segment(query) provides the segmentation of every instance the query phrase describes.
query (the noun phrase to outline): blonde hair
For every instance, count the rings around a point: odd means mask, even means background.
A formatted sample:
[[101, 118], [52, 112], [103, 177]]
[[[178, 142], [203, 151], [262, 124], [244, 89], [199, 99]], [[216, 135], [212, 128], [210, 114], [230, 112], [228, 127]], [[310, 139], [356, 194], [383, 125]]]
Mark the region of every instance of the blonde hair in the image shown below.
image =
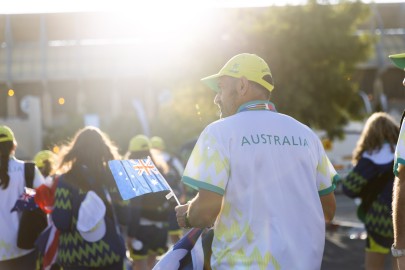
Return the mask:
[[399, 126], [395, 120], [388, 114], [384, 112], [376, 112], [371, 115], [367, 120], [364, 127], [359, 139], [353, 152], [352, 163], [356, 164], [362, 156], [365, 151], [371, 154], [371, 152], [376, 150], [380, 150], [384, 143], [388, 143], [391, 147], [391, 151], [394, 152], [395, 150], [395, 146], [397, 142], [399, 134]]

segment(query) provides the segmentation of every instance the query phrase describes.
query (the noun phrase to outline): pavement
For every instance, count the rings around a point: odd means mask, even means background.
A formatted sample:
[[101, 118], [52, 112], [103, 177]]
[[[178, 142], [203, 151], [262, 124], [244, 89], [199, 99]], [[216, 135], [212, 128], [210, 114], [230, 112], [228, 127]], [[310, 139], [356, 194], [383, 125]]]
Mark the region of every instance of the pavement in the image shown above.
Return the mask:
[[[364, 254], [366, 233], [362, 222], [357, 218], [356, 213], [357, 206], [355, 201], [342, 194], [338, 191], [335, 193], [337, 206], [335, 217], [331, 225], [327, 226], [326, 240], [324, 253], [321, 270], [359, 270], [364, 269]], [[383, 270], [391, 270], [392, 268], [391, 259], [387, 260]]]

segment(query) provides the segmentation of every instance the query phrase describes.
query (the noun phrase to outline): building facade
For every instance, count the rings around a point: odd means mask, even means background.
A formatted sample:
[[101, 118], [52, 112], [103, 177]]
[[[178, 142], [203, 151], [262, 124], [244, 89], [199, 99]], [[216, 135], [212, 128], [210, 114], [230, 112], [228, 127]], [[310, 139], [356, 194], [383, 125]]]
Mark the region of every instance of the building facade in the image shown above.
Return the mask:
[[[0, 15], [0, 122], [14, 123], [12, 119], [29, 119], [27, 112], [24, 108], [24, 97], [29, 96], [39, 98], [41, 116], [38, 125], [43, 130], [61, 127], [76, 117], [95, 116], [105, 122], [113, 121], [123, 114], [138, 113], [135, 103], [142, 104], [143, 113], [148, 121], [153, 121], [159, 108], [159, 101], [166, 86], [160, 81], [170, 80], [166, 73], [176, 70], [184, 75], [191, 64], [182, 62], [177, 55], [182, 54], [182, 48], [169, 47], [170, 41], [177, 36], [161, 38], [144, 31], [144, 22], [130, 18], [117, 18], [117, 14], [107, 12], [89, 13], [76, 13], [12, 14]], [[356, 79], [359, 83], [360, 91], [372, 110], [378, 107], [395, 114], [402, 110], [405, 104], [405, 92], [401, 84], [403, 72], [393, 67], [387, 56], [391, 53], [405, 52], [405, 3], [371, 4], [372, 16], [358, 31], [369, 33], [377, 38], [373, 54], [367, 62], [359, 64]], [[44, 146], [37, 145], [32, 152]]]

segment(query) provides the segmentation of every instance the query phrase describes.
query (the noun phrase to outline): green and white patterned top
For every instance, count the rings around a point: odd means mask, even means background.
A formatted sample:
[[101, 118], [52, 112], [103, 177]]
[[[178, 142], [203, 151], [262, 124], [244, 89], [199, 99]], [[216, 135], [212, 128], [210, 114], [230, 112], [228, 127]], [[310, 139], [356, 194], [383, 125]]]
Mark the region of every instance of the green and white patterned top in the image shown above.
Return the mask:
[[196, 189], [204, 189], [223, 195], [223, 203], [221, 212], [214, 226], [215, 235], [212, 245], [213, 254], [211, 258], [212, 269], [320, 269], [325, 239], [325, 222], [321, 203], [319, 197], [334, 191], [337, 174], [330, 162], [317, 135], [305, 125], [288, 116], [275, 112], [274, 105], [259, 100], [242, 105], [237, 114], [217, 121], [207, 126], [200, 136], [187, 164], [182, 181]]

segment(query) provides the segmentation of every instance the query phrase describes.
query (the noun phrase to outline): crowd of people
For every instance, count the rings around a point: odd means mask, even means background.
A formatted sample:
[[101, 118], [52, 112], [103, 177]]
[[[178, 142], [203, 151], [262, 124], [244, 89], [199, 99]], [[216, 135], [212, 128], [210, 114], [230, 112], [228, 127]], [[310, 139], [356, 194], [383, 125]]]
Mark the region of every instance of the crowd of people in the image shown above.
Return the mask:
[[[215, 74], [202, 79], [203, 83], [216, 93], [214, 103], [220, 108], [220, 119], [208, 125], [200, 135], [185, 167], [177, 158], [167, 152], [163, 138], [155, 136], [151, 138], [139, 133], [131, 139], [126, 154], [121, 157], [116, 146], [103, 131], [95, 127], [84, 127], [56, 154], [48, 150], [41, 151], [34, 156], [35, 167], [32, 186], [36, 191], [35, 202], [48, 216], [48, 226], [37, 242], [37, 248], [25, 249], [17, 245], [21, 213], [10, 212], [26, 188], [25, 162], [14, 157], [17, 143], [12, 130], [6, 126], [0, 126], [0, 269], [100, 269], [104, 270], [123, 269], [125, 262], [129, 260], [133, 270], [148, 270], [153, 268], [158, 258], [168, 250], [168, 243], [175, 243], [181, 239], [184, 230], [192, 227], [211, 228], [213, 233], [208, 269], [320, 269], [325, 245], [325, 224], [333, 220], [336, 208], [334, 192], [337, 181], [342, 181], [344, 193], [350, 197], [363, 199], [357, 211], [367, 230], [365, 269], [383, 269], [384, 261], [392, 252], [395, 269], [404, 269], [405, 265], [405, 151], [405, 128], [386, 113], [376, 112], [369, 117], [353, 152], [353, 169], [345, 179], [340, 179], [329, 159], [319, 138], [310, 128], [289, 116], [278, 112], [270, 100], [274, 84], [272, 74], [267, 63], [255, 54], [242, 53], [233, 57]], [[108, 165], [108, 161], [122, 159], [151, 159], [182, 204], [152, 193], [129, 200], [122, 199]], [[399, 68], [405, 69], [405, 54], [389, 56]], [[185, 185], [195, 189], [195, 196], [187, 201]]]
[[[10, 211], [26, 188], [24, 172], [24, 161], [16, 159], [15, 154], [17, 143], [12, 130], [6, 126], [0, 126], [1, 178], [1, 210], [0, 250], [1, 254], [0, 269], [117, 269], [122, 270], [127, 261], [131, 261], [133, 270], [152, 269], [157, 256], [166, 252], [169, 244], [177, 239], [168, 238], [169, 233], [180, 238], [184, 232], [177, 224], [173, 205], [163, 197], [144, 196], [130, 201], [122, 200], [108, 167], [108, 161], [120, 159], [140, 159], [150, 157], [178, 195], [182, 199], [180, 179], [182, 174], [182, 165], [175, 167], [166, 161], [167, 156], [174, 160], [178, 159], [164, 150], [164, 141], [159, 137], [154, 137], [154, 141], [159, 141], [158, 145], [152, 145], [150, 138], [140, 134], [133, 137], [129, 143], [128, 151], [124, 158], [120, 156], [117, 148], [104, 132], [95, 127], [86, 127], [79, 130], [70, 142], [62, 146], [58, 154], [45, 150], [38, 152], [33, 158], [35, 169], [34, 187], [37, 191], [35, 197], [39, 198], [36, 202], [48, 215], [48, 225], [58, 231], [54, 238], [57, 248], [53, 250], [38, 246], [32, 249], [23, 249], [18, 247], [17, 242], [19, 223], [19, 213]], [[49, 242], [50, 234], [43, 234], [45, 243]]]

